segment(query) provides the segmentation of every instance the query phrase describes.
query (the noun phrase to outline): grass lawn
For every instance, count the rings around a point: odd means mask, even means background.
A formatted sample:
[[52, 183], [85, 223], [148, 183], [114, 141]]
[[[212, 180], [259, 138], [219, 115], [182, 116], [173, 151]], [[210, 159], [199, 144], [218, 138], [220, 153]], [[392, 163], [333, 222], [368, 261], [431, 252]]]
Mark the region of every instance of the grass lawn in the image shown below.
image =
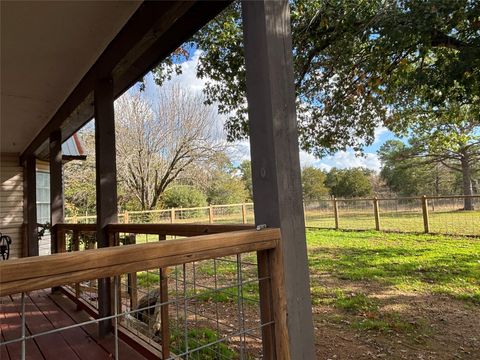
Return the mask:
[[[317, 339], [318, 358], [330, 358], [334, 355], [344, 358], [350, 358], [348, 353], [364, 351], [363, 355], [357, 354], [358, 358], [375, 358], [372, 354], [389, 358], [463, 358], [467, 359], [480, 357], [479, 338], [470, 334], [480, 334], [480, 322], [476, 321], [480, 315], [480, 238], [467, 238], [430, 235], [399, 234], [370, 231], [361, 232], [326, 230], [307, 230], [307, 235], [311, 280], [311, 288]], [[339, 352], [342, 346], [346, 347], [344, 353]], [[335, 347], [329, 348], [331, 343], [336, 343]], [[459, 334], [457, 338], [450, 334]]]
[[400, 290], [415, 291], [428, 291], [432, 293], [440, 293], [480, 304], [480, 239], [472, 238], [457, 238], [435, 235], [418, 235], [385, 233], [369, 231], [361, 232], [347, 232], [328, 230], [308, 230], [307, 234], [309, 251], [310, 270], [313, 274], [327, 273], [340, 279], [355, 281], [373, 281], [385, 286], [392, 286]]

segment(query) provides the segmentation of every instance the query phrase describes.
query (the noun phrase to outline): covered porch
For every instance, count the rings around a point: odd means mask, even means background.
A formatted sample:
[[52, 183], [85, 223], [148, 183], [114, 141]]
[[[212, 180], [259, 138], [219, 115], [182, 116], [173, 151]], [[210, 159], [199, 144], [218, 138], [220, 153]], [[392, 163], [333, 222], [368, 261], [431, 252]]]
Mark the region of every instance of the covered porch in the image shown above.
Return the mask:
[[[1, 233], [12, 234], [12, 258], [0, 263], [0, 295], [2, 299], [2, 335], [0, 349], [3, 358], [37, 358], [54, 359], [52, 348], [74, 353], [81, 359], [84, 349], [100, 358], [205, 358], [205, 350], [214, 358], [314, 359], [314, 344], [296, 125], [289, 10], [288, 1], [242, 1], [250, 129], [255, 226], [243, 225], [118, 224], [114, 113], [113, 102], [168, 55], [229, 5], [230, 1], [195, 1], [149, 2], [128, 2], [2, 3], [2, 160], [2, 213]], [[65, 224], [62, 170], [62, 144], [93, 117], [95, 122], [96, 176], [96, 225]], [[36, 179], [37, 161], [48, 161], [50, 176], [51, 255], [39, 256]], [[220, 295], [233, 305], [224, 311], [217, 303]], [[25, 65], [32, 59], [36, 60], [31, 68]]]

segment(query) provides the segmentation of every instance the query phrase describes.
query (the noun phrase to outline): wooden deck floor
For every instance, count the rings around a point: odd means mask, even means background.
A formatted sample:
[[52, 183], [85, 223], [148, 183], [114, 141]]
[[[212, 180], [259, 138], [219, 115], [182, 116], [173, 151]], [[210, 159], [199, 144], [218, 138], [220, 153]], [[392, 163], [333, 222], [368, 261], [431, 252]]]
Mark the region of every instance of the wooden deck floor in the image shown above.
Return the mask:
[[[42, 336], [26, 341], [26, 359], [39, 360], [52, 360], [56, 359], [65, 360], [83, 359], [87, 360], [108, 359], [114, 359], [114, 340], [113, 335], [102, 339], [97, 338], [97, 324], [91, 324], [82, 327], [78, 327], [47, 335]], [[91, 319], [85, 312], [76, 310], [76, 305], [61, 294], [51, 294], [47, 291], [36, 291], [29, 294], [26, 299], [26, 330], [28, 335], [47, 331], [52, 329], [76, 324]], [[21, 299], [20, 295], [0, 298], [0, 342], [11, 340], [21, 336], [21, 319], [20, 315]], [[21, 349], [21, 342], [0, 346], [0, 360], [15, 360], [20, 359]], [[119, 339], [119, 354], [122, 359], [146, 359], [124, 342]]]

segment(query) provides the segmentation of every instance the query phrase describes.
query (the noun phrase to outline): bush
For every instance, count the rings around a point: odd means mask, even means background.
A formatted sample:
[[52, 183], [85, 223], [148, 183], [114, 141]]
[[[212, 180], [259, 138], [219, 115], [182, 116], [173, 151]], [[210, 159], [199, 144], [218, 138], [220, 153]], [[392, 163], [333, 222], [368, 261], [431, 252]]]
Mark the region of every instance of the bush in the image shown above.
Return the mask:
[[180, 208], [201, 207], [207, 205], [206, 196], [200, 191], [194, 187], [185, 185], [177, 185], [169, 188], [165, 191], [162, 197], [163, 204], [165, 208]]

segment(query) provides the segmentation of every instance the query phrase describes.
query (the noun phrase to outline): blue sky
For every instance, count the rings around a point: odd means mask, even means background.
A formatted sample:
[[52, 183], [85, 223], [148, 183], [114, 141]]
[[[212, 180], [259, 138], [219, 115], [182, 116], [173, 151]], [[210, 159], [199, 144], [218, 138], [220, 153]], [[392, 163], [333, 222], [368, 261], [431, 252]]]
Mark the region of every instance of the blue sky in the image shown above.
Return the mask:
[[[380, 170], [380, 162], [376, 153], [380, 146], [388, 140], [395, 138], [394, 134], [389, 131], [385, 128], [376, 128], [375, 135], [375, 140], [373, 144], [365, 148], [363, 157], [357, 156], [351, 148], [346, 151], [340, 151], [331, 156], [319, 159], [302, 151], [300, 154], [300, 158], [302, 166], [314, 166], [328, 171], [333, 167], [341, 168], [356, 167], [363, 167], [378, 171]], [[181, 86], [189, 89], [193, 91], [202, 91], [205, 80], [196, 78], [196, 68], [200, 52], [192, 48], [189, 48], [190, 55], [188, 60], [182, 62], [182, 75], [174, 77], [172, 81], [179, 82]], [[242, 141], [231, 144], [229, 152], [234, 164], [238, 164], [243, 160], [250, 158], [248, 141]], [[150, 73], [146, 78], [146, 93], [148, 97], [154, 96], [155, 92], [155, 84]]]

